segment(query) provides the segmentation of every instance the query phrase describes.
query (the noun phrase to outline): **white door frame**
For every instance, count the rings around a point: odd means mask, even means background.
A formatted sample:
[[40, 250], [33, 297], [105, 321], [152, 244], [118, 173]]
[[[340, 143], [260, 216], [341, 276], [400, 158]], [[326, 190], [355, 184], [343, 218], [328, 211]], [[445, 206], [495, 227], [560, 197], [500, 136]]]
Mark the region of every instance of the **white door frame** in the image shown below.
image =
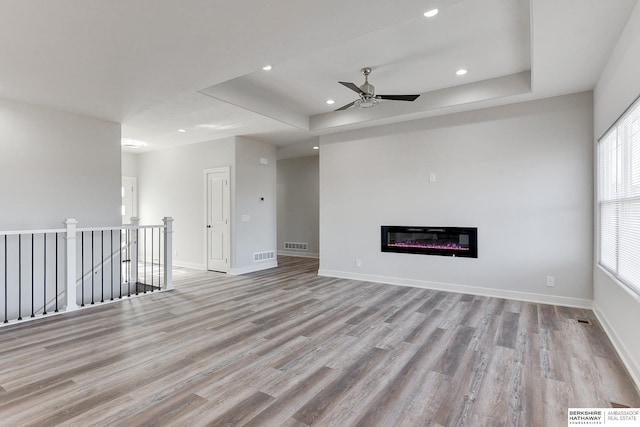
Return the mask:
[[205, 270], [208, 270], [208, 243], [209, 235], [207, 227], [208, 207], [208, 174], [215, 173], [219, 173], [223, 172], [227, 174], [228, 179], [229, 197], [229, 202], [224, 209], [225, 210], [224, 214], [229, 220], [228, 224], [229, 230], [229, 237], [225, 243], [224, 246], [225, 253], [228, 255], [227, 272], [231, 269], [232, 256], [230, 248], [230, 244], [232, 236], [232, 221], [230, 205], [231, 205], [231, 180], [230, 169], [229, 165], [224, 167], [210, 168], [204, 169], [203, 174], [204, 187], [203, 191], [204, 199], [203, 226], [203, 233], [205, 234], [204, 243], [204, 260]]
[[121, 176], [121, 187], [124, 187], [125, 181], [128, 181], [132, 183], [132, 201], [133, 203], [131, 212], [126, 213], [125, 217], [128, 225], [132, 217], [138, 217], [138, 208], [137, 185], [137, 177], [129, 176]]

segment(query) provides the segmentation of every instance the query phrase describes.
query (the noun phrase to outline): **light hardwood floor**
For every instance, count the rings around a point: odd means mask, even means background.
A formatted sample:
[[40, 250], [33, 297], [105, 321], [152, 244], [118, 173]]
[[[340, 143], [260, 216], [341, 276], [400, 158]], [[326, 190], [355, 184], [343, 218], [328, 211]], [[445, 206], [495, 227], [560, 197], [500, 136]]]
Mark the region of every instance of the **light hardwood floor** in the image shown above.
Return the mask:
[[486, 426], [491, 425], [566, 426], [568, 407], [609, 407], [614, 403], [640, 408], [640, 395], [591, 311], [477, 296], [318, 277], [316, 260], [282, 257], [278, 269], [234, 277], [217, 273], [176, 270], [175, 290], [0, 329], [0, 426], [200, 425], [301, 426], [309, 425], [362, 426]]

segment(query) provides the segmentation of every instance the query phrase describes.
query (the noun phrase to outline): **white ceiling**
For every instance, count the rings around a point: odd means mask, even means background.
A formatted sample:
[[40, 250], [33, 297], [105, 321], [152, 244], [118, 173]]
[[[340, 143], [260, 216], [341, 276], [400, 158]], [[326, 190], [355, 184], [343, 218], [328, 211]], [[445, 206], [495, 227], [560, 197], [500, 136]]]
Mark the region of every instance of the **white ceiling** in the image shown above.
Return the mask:
[[[298, 0], [180, 0], [0, 0], [0, 96], [122, 123], [123, 137], [145, 141], [147, 151], [235, 135], [250, 136], [280, 146], [285, 153], [309, 153], [315, 137], [326, 133], [592, 89], [622, 29], [637, 0], [405, 0], [397, 3], [386, 0], [324, 0], [315, 2]], [[374, 68], [370, 80], [379, 94], [422, 94], [415, 103], [384, 101], [372, 110], [331, 111], [354, 100], [357, 95], [336, 81], [363, 82], [360, 67]], [[435, 18], [425, 18], [421, 13], [436, 7], [441, 11]], [[470, 71], [463, 78], [454, 74], [462, 66]], [[274, 66], [268, 73], [260, 69], [266, 63]], [[329, 97], [337, 102], [333, 107], [324, 103]]]

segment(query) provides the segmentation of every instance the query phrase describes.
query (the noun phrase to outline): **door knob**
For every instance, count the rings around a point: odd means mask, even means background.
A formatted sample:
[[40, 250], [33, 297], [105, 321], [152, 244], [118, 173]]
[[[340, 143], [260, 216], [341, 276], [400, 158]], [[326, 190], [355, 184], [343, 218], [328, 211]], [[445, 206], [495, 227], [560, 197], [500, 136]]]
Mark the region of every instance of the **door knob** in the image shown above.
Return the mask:
[[208, 225], [205, 227], [210, 228], [211, 228], [211, 225]]

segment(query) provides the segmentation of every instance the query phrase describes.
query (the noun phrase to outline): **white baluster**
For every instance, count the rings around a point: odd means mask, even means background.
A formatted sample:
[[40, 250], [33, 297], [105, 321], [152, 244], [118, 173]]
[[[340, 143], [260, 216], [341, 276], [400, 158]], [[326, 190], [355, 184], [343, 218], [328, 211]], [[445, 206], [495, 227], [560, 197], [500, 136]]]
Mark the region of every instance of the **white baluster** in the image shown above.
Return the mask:
[[73, 311], [79, 309], [76, 300], [76, 273], [76, 230], [77, 220], [70, 218], [63, 223], [66, 225], [66, 233], [65, 237], [66, 243], [66, 268], [65, 272], [66, 282], [66, 311]]
[[172, 255], [173, 251], [172, 246], [172, 236], [173, 232], [172, 228], [173, 218], [171, 217], [163, 217], [164, 229], [164, 278], [165, 290], [173, 290], [172, 275]]

